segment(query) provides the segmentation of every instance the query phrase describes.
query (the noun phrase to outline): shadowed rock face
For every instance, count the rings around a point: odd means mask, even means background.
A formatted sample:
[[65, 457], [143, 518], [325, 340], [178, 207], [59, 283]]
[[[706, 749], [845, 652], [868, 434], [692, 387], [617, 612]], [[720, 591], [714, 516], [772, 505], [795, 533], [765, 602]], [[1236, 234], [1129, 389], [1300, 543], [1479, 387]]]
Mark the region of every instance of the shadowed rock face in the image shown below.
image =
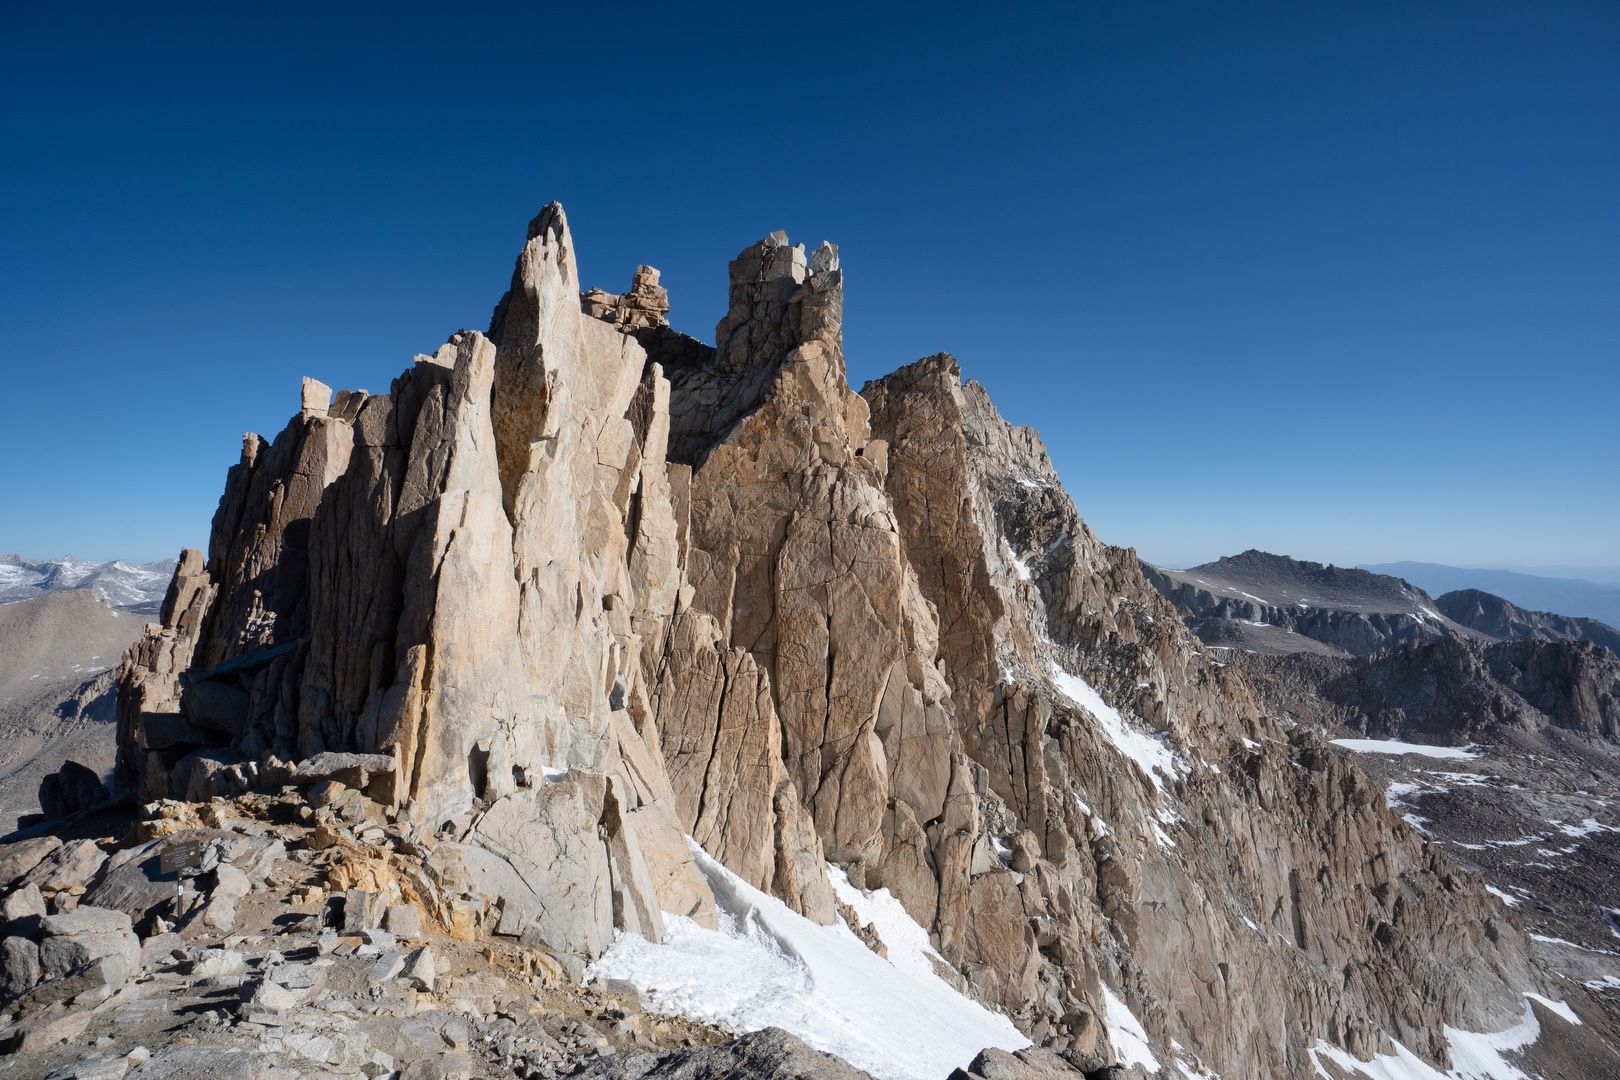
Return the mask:
[[1525, 640], [1484, 644], [1450, 638], [1392, 649], [1369, 657], [1353, 658], [1296, 655], [1280, 657], [1248, 656], [1237, 661], [1279, 711], [1311, 719], [1325, 729], [1343, 728], [1374, 737], [1450, 745], [1495, 738], [1505, 731], [1536, 732], [1551, 725], [1588, 737], [1620, 742], [1620, 662], [1610, 651], [1589, 642]]
[[1105, 1025], [1105, 984], [1139, 1016], [1158, 1053], [1236, 1076], [1308, 1076], [1319, 1039], [1366, 1056], [1392, 1037], [1431, 1059], [1444, 1053], [1443, 1025], [1491, 1031], [1518, 1021], [1522, 992], [1540, 985], [1516, 918], [1398, 820], [1375, 785], [1308, 734], [1268, 719], [1242, 677], [1214, 662], [1146, 578], [1133, 552], [1102, 545], [1079, 518], [1033, 431], [1008, 425], [948, 356], [932, 356], [853, 393], [841, 353], [842, 269], [830, 244], [809, 255], [774, 233], [732, 261], [730, 305], [712, 348], [669, 330], [655, 272], [639, 269], [629, 294], [580, 293], [572, 239], [560, 206], [535, 219], [488, 335], [465, 331], [398, 378], [387, 396], [317, 392], [273, 443], [250, 436], [228, 480], [207, 553], [183, 556], [161, 619], [130, 652], [120, 673], [120, 779], [144, 796], [199, 799], [280, 785], [296, 763], [330, 751], [381, 755], [367, 790], [457, 859], [485, 913], [479, 931], [521, 938], [575, 964], [599, 953], [615, 929], [660, 937], [663, 911], [713, 918], [713, 901], [684, 844], [688, 834], [739, 875], [823, 923], [837, 917], [827, 860], [863, 887], [891, 889], [972, 991], [1074, 1067], [1095, 1071], [1116, 1060]]
[[1588, 640], [1604, 646], [1620, 657], [1620, 630], [1595, 619], [1563, 616], [1552, 613], [1525, 610], [1498, 596], [1471, 588], [1446, 593], [1437, 598], [1436, 605], [1449, 619], [1492, 638], [1508, 640]]

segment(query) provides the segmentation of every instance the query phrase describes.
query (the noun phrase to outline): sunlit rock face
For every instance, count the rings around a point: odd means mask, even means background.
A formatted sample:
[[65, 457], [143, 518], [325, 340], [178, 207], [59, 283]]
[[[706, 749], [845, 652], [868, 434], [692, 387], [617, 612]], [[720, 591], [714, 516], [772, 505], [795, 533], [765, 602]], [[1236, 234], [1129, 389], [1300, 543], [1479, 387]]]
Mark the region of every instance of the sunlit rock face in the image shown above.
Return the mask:
[[534, 219], [488, 333], [462, 331], [400, 376], [385, 396], [306, 385], [299, 413], [273, 442], [251, 435], [228, 479], [206, 552], [183, 555], [161, 615], [120, 670], [120, 781], [146, 798], [206, 799], [279, 786], [297, 764], [327, 753], [381, 755], [368, 791], [436, 851], [475, 909], [477, 932], [521, 938], [577, 972], [621, 931], [661, 938], [667, 912], [713, 923], [715, 897], [692, 861], [687, 835], [743, 880], [821, 924], [842, 917], [825, 865], [841, 866], [856, 886], [891, 890], [965, 988], [1076, 1068], [1096, 1071], [1119, 1061], [1108, 994], [1135, 1013], [1159, 1056], [1233, 1076], [1308, 1076], [1319, 1041], [1367, 1056], [1394, 1039], [1436, 1061], [1445, 1053], [1444, 1025], [1487, 1031], [1512, 1025], [1536, 980], [1516, 918], [1397, 819], [1374, 784], [1308, 734], [1264, 716], [1243, 678], [1215, 663], [1145, 578], [1133, 552], [1101, 544], [1079, 517], [1034, 431], [1009, 425], [948, 355], [925, 358], [855, 392], [847, 383], [842, 344], [843, 268], [831, 244], [809, 253], [778, 232], [743, 250], [730, 266], [730, 303], [712, 346], [673, 331], [656, 269], [637, 267], [627, 294], [582, 289], [567, 219], [555, 204]]

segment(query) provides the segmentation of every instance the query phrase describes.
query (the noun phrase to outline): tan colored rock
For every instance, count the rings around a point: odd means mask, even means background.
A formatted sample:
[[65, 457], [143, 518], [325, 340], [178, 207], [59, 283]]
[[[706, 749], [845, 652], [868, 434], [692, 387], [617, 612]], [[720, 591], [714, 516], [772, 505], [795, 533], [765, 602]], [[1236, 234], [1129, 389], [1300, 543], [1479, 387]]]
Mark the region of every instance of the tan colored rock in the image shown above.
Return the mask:
[[324, 383], [306, 376], [302, 379], [301, 400], [301, 415], [306, 419], [327, 417], [332, 403], [332, 389]]
[[[184, 553], [162, 613], [119, 668], [119, 781], [145, 797], [205, 797], [304, 782], [328, 755], [386, 761], [320, 798], [324, 820], [311, 831], [333, 888], [410, 891], [455, 938], [515, 937], [552, 978], [577, 978], [620, 930], [661, 937], [665, 911], [712, 923], [715, 906], [686, 836], [744, 879], [823, 923], [837, 917], [825, 862], [841, 865], [857, 886], [890, 888], [970, 992], [1002, 1010], [1072, 1066], [1096, 1072], [1115, 1061], [1102, 1023], [1104, 985], [1125, 1001], [1166, 1056], [1173, 1046], [1223, 1076], [1307, 1077], [1318, 1038], [1366, 1056], [1393, 1038], [1437, 1061], [1446, 1025], [1489, 1031], [1518, 1021], [1522, 991], [1540, 985], [1519, 926], [1439, 853], [1411, 836], [1357, 770], [1263, 713], [1241, 676], [1215, 663], [1145, 579], [1133, 552], [1104, 546], [1079, 517], [1034, 432], [1007, 424], [948, 356], [929, 357], [853, 394], [842, 354], [843, 277], [835, 247], [809, 253], [777, 233], [739, 253], [713, 348], [674, 332], [656, 270], [637, 268], [629, 293], [581, 292], [572, 235], [560, 206], [534, 219], [488, 334], [462, 331], [378, 396], [306, 386], [304, 406], [274, 442], [250, 436], [228, 479], [206, 554]], [[427, 854], [417, 878], [346, 838], [344, 820], [370, 820], [380, 839], [384, 818]], [[10, 849], [19, 876], [48, 856]], [[166, 819], [142, 823], [142, 836], [179, 828]]]
[[64, 843], [57, 837], [49, 834], [17, 840], [0, 846], [0, 888], [9, 888], [19, 879], [39, 866], [41, 862], [61, 849]]

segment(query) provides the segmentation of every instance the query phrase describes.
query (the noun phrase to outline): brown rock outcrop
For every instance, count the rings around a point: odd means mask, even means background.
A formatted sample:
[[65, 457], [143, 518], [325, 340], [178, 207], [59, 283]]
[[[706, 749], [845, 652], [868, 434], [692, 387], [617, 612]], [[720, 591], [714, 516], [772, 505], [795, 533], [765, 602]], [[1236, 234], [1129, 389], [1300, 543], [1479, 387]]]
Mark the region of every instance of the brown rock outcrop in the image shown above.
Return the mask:
[[1537, 978], [1515, 919], [1400, 822], [1356, 769], [1262, 712], [1243, 678], [1215, 663], [1146, 580], [1133, 552], [1103, 546], [1079, 518], [1034, 432], [1008, 425], [948, 356], [930, 357], [853, 393], [842, 353], [843, 270], [831, 244], [808, 255], [779, 232], [744, 250], [731, 265], [730, 305], [711, 347], [672, 331], [656, 270], [638, 268], [629, 294], [581, 293], [568, 222], [555, 205], [536, 217], [488, 335], [462, 331], [378, 396], [306, 389], [299, 414], [271, 444], [250, 435], [215, 519], [208, 555], [185, 554], [162, 616], [120, 669], [120, 778], [144, 794], [197, 798], [287, 782], [296, 763], [330, 751], [385, 756], [392, 768], [367, 769], [367, 791], [433, 849], [445, 879], [482, 903], [454, 918], [544, 948], [574, 970], [620, 930], [660, 937], [664, 912], [710, 918], [714, 903], [685, 846], [687, 834], [740, 876], [823, 923], [837, 917], [827, 860], [864, 888], [890, 888], [974, 995], [1007, 1012], [1040, 1044], [1082, 1070], [1109, 1066], [1108, 994], [1136, 1012], [1157, 1051], [1232, 1076], [1308, 1076], [1318, 1039], [1367, 1055], [1392, 1037], [1437, 1060], [1446, 1024], [1483, 1031], [1511, 1024]]

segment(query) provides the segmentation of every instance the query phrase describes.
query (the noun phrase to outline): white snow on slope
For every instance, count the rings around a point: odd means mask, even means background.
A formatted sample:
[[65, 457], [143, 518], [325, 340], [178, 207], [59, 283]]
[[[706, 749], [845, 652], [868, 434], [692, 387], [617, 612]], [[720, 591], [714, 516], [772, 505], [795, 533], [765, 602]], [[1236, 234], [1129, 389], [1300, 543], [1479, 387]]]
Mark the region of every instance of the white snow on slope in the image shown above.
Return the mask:
[[1160, 775], [1175, 778], [1184, 768], [1176, 754], [1168, 748], [1163, 739], [1140, 732], [1124, 720], [1118, 711], [1106, 703], [1099, 693], [1083, 679], [1069, 673], [1053, 661], [1050, 667], [1052, 684], [1061, 692], [1092, 715], [1107, 738], [1123, 755], [1136, 763], [1159, 791], [1164, 787]]
[[1333, 739], [1333, 744], [1358, 753], [1372, 753], [1398, 755], [1413, 754], [1438, 759], [1471, 760], [1479, 755], [1474, 747], [1448, 747], [1410, 743], [1397, 740], [1353, 739]]
[[1145, 1030], [1131, 1011], [1107, 985], [1103, 983], [1102, 988], [1105, 1000], [1105, 1012], [1104, 1023], [1120, 1065], [1127, 1067], [1139, 1065], [1148, 1073], [1158, 1073], [1161, 1067], [1151, 1050]]
[[1422, 793], [1426, 790], [1422, 784], [1401, 782], [1395, 782], [1390, 784], [1386, 790], [1386, 804], [1392, 808], [1398, 806], [1403, 800]]
[[665, 914], [668, 937], [663, 945], [626, 933], [589, 969], [588, 977], [620, 979], [634, 985], [651, 1011], [679, 1014], [741, 1033], [775, 1025], [883, 1080], [938, 1080], [990, 1045], [1014, 1051], [1031, 1044], [1008, 1019], [965, 997], [933, 972], [927, 935], [886, 891], [863, 895], [835, 873], [832, 881], [840, 897], [855, 906], [862, 920], [874, 923], [891, 955], [887, 961], [870, 951], [845, 925], [819, 926], [741, 880], [693, 844], [694, 857], [714, 892], [721, 914], [721, 930], [710, 931], [683, 917]]
[[[1527, 999], [1520, 1023], [1497, 1033], [1477, 1033], [1446, 1026], [1444, 1031], [1449, 1043], [1450, 1069], [1445, 1072], [1428, 1064], [1393, 1039], [1394, 1054], [1378, 1055], [1365, 1062], [1323, 1040], [1309, 1050], [1316, 1073], [1332, 1080], [1332, 1075], [1321, 1065], [1324, 1060], [1331, 1062], [1348, 1075], [1369, 1077], [1373, 1080], [1531, 1080], [1525, 1073], [1503, 1055], [1509, 1052], [1522, 1050], [1536, 1041], [1540, 1034], [1540, 1026]], [[1524, 996], [1539, 1002], [1567, 1022], [1578, 1025], [1582, 1022], [1567, 1005], [1531, 993]]]
[[1613, 832], [1620, 831], [1620, 829], [1600, 823], [1594, 817], [1588, 817], [1578, 824], [1570, 824], [1556, 823], [1559, 830], [1569, 836], [1578, 838], [1587, 836], [1597, 832]]

